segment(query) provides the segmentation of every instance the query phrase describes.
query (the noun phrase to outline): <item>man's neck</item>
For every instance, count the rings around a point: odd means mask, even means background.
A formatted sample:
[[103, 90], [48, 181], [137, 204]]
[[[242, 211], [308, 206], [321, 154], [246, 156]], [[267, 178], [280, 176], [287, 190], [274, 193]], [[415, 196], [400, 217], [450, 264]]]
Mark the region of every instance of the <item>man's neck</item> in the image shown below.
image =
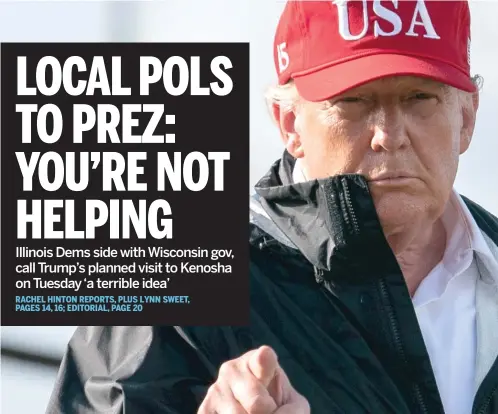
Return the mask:
[[[404, 276], [411, 297], [413, 297], [420, 284], [423, 280], [430, 272], [443, 258], [446, 246], [446, 232], [442, 220], [438, 220], [430, 226], [417, 226], [419, 230], [421, 227], [426, 229], [421, 232], [414, 229], [412, 238], [400, 252], [395, 245], [399, 242], [388, 238]], [[409, 230], [405, 228], [404, 235], [410, 234]]]

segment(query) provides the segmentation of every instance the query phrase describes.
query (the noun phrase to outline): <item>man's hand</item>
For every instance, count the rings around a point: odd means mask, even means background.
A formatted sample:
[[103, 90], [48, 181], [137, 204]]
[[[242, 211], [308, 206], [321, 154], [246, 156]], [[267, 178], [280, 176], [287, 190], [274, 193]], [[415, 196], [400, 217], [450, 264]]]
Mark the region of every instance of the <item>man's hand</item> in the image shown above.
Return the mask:
[[198, 414], [310, 414], [309, 402], [293, 388], [288, 378], [278, 362], [276, 353], [269, 346], [263, 346], [258, 349], [250, 351], [238, 358], [224, 363], [220, 369], [218, 379], [209, 389], [206, 396], [199, 409]]

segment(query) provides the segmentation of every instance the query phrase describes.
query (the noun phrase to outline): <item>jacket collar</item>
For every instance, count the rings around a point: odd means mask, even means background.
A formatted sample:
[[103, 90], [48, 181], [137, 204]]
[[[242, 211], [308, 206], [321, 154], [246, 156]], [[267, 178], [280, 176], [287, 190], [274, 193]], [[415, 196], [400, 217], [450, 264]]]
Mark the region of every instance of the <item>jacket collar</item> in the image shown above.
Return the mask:
[[253, 199], [253, 203], [258, 201], [265, 214], [256, 212], [257, 207], [253, 208], [252, 220], [261, 222], [263, 227], [274, 230], [275, 237], [296, 248], [318, 269], [328, 272], [335, 271], [335, 273], [351, 272], [351, 267], [371, 266], [398, 267], [384, 236], [366, 181], [362, 176], [354, 174], [333, 176], [329, 178], [295, 183], [292, 177], [295, 161], [286, 151], [282, 158], [276, 161], [267, 173], [255, 186], [256, 195]]

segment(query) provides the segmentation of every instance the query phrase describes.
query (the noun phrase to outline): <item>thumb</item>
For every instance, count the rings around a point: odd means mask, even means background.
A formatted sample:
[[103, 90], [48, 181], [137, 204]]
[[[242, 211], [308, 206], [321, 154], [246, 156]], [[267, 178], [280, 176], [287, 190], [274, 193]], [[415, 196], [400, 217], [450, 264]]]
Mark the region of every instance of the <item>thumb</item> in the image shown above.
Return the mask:
[[297, 395], [295, 401], [291, 403], [285, 405], [277, 409], [273, 414], [310, 414], [311, 410], [310, 406], [308, 402], [305, 398], [300, 395]]
[[[279, 408], [273, 414], [310, 414], [311, 410], [309, 403], [306, 398], [294, 389], [284, 371], [281, 368], [278, 376], [280, 384], [279, 388], [282, 392], [276, 401], [280, 408]], [[271, 390], [269, 394], [272, 394]]]
[[267, 346], [262, 346], [254, 352], [250, 357], [248, 361], [248, 365], [249, 369], [252, 373], [265, 387], [269, 386], [273, 379], [277, 375], [278, 365], [278, 357], [273, 349]]

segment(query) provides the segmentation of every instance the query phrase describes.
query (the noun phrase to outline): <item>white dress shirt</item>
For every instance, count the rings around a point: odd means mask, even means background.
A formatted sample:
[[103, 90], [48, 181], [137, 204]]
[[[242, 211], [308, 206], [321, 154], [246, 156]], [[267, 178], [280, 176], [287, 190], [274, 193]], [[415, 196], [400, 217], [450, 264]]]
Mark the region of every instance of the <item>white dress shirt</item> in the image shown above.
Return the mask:
[[425, 278], [415, 293], [413, 301], [419, 323], [430, 358], [446, 414], [471, 414], [475, 393], [476, 339], [476, 284], [479, 277], [479, 263], [475, 259], [474, 255], [481, 257], [485, 263], [493, 263], [495, 268], [490, 271], [495, 272], [498, 266], [481, 232], [461, 197], [454, 191], [442, 218], [447, 235], [447, 244], [443, 258]]

